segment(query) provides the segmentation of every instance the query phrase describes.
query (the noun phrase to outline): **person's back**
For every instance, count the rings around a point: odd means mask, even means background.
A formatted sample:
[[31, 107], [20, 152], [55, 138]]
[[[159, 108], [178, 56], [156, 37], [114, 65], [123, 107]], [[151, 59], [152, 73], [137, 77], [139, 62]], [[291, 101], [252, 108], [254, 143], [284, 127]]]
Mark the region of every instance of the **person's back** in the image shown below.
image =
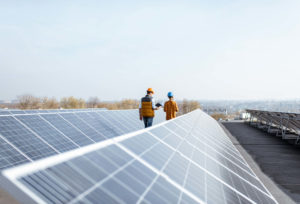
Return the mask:
[[153, 97], [151, 96], [155, 93], [154, 92], [152, 88], [149, 88], [147, 91], [147, 95], [141, 99], [141, 102], [139, 106], [139, 110], [140, 120], [143, 120], [144, 122], [145, 128], [150, 127], [152, 126], [153, 120], [153, 119], [155, 115], [154, 111], [159, 109], [161, 107], [155, 107], [155, 103]]
[[166, 113], [166, 120], [168, 120], [172, 119], [176, 117], [176, 112], [178, 112], [178, 108], [177, 103], [173, 100], [173, 96], [172, 92], [170, 92], [168, 93], [169, 101], [165, 102], [164, 106], [164, 110]]

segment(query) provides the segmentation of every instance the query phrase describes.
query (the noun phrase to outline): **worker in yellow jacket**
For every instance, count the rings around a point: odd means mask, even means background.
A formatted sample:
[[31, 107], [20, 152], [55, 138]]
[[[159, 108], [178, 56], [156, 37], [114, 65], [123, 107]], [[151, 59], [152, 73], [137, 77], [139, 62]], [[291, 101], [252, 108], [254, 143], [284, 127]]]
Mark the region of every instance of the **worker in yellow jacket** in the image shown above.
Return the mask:
[[147, 91], [147, 95], [141, 99], [141, 104], [140, 102], [139, 108], [140, 120], [143, 120], [144, 122], [145, 128], [152, 126], [153, 120], [153, 119], [155, 115], [154, 111], [159, 109], [161, 107], [156, 107], [155, 105], [155, 101], [153, 97], [154, 92], [152, 88], [148, 88]]
[[168, 120], [172, 119], [176, 117], [176, 111], [177, 113], [179, 109], [178, 108], [177, 104], [174, 100], [174, 97], [172, 92], [169, 92], [168, 95], [169, 100], [166, 102], [165, 102], [164, 106], [164, 110], [166, 113], [166, 120]]

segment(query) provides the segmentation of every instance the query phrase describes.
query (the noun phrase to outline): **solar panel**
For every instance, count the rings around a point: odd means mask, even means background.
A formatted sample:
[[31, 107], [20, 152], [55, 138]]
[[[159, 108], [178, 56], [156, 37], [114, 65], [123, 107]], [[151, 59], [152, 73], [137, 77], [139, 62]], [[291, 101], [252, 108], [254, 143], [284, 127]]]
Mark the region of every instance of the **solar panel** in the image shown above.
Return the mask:
[[70, 123], [74, 126], [76, 127], [86, 135], [88, 135], [93, 141], [97, 142], [101, 141], [105, 139], [105, 136], [104, 136], [99, 132], [95, 129], [89, 124], [79, 117], [73, 113], [60, 113], [59, 115], [61, 116]]
[[1, 168], [6, 168], [24, 163], [31, 161], [25, 157], [27, 156], [22, 155], [22, 153], [17, 150], [13, 145], [3, 139], [3, 136], [0, 135], [0, 160]]
[[277, 112], [272, 111], [252, 110], [246, 110], [250, 115], [248, 123], [253, 126], [282, 138], [288, 140], [290, 144], [291, 143], [299, 144], [300, 138], [300, 115], [299, 113]]
[[29, 128], [36, 133], [47, 142], [48, 145], [52, 147], [59, 152], [63, 152], [74, 149], [78, 147], [78, 145], [64, 135], [55, 128], [50, 124], [44, 120], [38, 115], [17, 115], [16, 118], [18, 119]]
[[106, 118], [102, 118], [98, 115], [97, 114], [91, 115], [91, 113], [86, 113], [81, 112], [75, 114], [91, 126], [105, 138], [113, 137], [117, 135], [121, 135], [122, 133], [122, 131], [116, 129], [113, 124], [109, 124], [109, 123]]
[[28, 109], [24, 110], [12, 109], [6, 109], [0, 110], [0, 115], [8, 115], [25, 114], [44, 113], [50, 113], [67, 112], [84, 112], [99, 111], [108, 110], [105, 108], [90, 108], [86, 109]]
[[61, 115], [55, 114], [41, 114], [40, 116], [46, 120], [54, 126], [61, 132], [77, 144], [77, 145], [82, 146], [83, 146], [94, 143], [94, 141], [86, 135], [83, 133], [77, 128], [69, 123], [60, 116]]
[[7, 110], [0, 110], [0, 115], [7, 115], [12, 114]]
[[24, 114], [27, 112], [20, 110], [11, 110], [10, 113], [13, 114]]
[[[277, 203], [276, 201], [249, 167], [217, 122], [201, 111], [198, 110], [183, 116], [156, 126], [94, 144], [29, 164], [3, 171], [2, 186], [18, 199], [24, 202], [51, 203], [271, 203]], [[206, 141], [213, 139], [215, 141], [214, 146]]]
[[[0, 133], [2, 136], [4, 138], [9, 142], [14, 145], [17, 149], [25, 155], [32, 160], [35, 160], [49, 156], [57, 153], [56, 150], [48, 145], [47, 142], [40, 138], [33, 132], [20, 123], [17, 119], [12, 116], [2, 116], [4, 117], [0, 117]], [[2, 169], [2, 165], [1, 163], [1, 167]]]
[[[109, 119], [100, 114], [103, 110], [94, 110], [87, 109], [78, 111], [71, 110], [71, 112], [61, 113], [62, 112], [52, 113], [42, 113], [38, 110], [29, 113], [15, 112], [18, 114], [8, 114], [0, 115], [0, 146], [2, 147], [0, 151], [0, 169], [2, 169], [43, 158], [81, 147], [111, 138], [143, 128], [142, 123], [139, 119], [137, 110], [112, 111], [105, 111], [107, 115], [113, 112], [113, 117]], [[123, 124], [128, 125], [128, 128], [121, 128]], [[133, 116], [125, 119], [127, 115]]]

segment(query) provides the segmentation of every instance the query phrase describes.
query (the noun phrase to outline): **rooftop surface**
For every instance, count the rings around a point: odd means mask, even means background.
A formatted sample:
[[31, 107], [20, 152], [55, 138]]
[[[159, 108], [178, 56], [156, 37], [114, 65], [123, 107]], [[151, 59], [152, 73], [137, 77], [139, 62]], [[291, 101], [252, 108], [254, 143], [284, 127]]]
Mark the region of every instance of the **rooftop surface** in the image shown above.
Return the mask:
[[300, 203], [300, 151], [299, 147], [294, 146], [283, 140], [253, 127], [252, 127], [245, 123], [240, 121], [241, 122], [224, 122], [223, 124], [230, 133], [229, 134], [234, 144], [244, 157], [248, 163], [279, 203]]

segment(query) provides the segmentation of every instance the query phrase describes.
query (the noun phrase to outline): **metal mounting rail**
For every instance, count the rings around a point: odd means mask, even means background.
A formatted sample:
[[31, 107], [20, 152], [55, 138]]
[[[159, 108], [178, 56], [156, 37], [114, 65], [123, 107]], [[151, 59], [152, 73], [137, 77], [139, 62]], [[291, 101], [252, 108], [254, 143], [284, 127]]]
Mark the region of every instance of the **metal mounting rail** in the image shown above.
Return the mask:
[[288, 140], [295, 144], [299, 144], [300, 142], [300, 113], [277, 112], [271, 111], [264, 111], [260, 110], [246, 109], [246, 112], [250, 114], [250, 116], [246, 121], [252, 126], [256, 127], [276, 136], [286, 140]]

